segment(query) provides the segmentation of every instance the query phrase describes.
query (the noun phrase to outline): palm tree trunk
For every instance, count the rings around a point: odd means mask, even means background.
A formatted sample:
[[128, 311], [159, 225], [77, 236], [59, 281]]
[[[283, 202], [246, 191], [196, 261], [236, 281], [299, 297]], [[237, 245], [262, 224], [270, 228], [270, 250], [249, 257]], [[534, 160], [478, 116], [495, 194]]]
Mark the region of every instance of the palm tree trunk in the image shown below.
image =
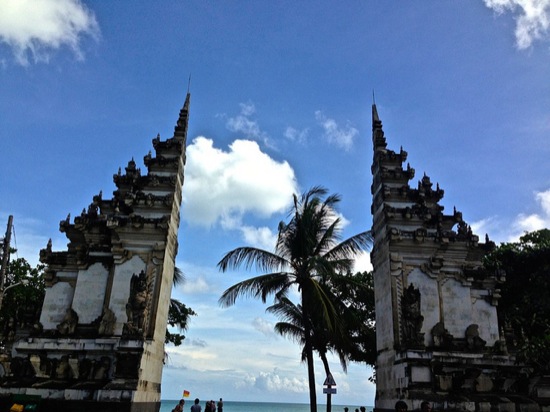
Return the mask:
[[[306, 357], [308, 372], [309, 387], [310, 397], [310, 412], [317, 412], [316, 393], [314, 366], [313, 351], [309, 342], [308, 342], [305, 349], [306, 353]], [[309, 341], [311, 339], [307, 338], [305, 339]]]
[[304, 333], [304, 347], [306, 358], [308, 373], [308, 378], [310, 397], [310, 412], [317, 412], [316, 390], [315, 383], [314, 363], [313, 354], [313, 348], [311, 340], [311, 332], [310, 321], [308, 313], [307, 302], [305, 298], [307, 292], [302, 288], [302, 310]]

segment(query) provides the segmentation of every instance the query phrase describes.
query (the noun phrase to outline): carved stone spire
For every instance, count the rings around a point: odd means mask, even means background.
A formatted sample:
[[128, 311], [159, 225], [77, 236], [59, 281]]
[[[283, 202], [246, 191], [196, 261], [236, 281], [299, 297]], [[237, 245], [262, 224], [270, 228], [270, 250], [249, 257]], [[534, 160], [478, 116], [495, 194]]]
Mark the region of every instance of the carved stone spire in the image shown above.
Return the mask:
[[382, 150], [386, 148], [386, 141], [382, 127], [382, 123], [378, 115], [376, 104], [372, 104], [372, 129], [373, 135], [372, 135], [375, 151], [382, 149]]
[[188, 91], [184, 105], [180, 111], [178, 120], [176, 124], [174, 132], [174, 136], [177, 140], [181, 140], [185, 144], [186, 140], [188, 124], [189, 112], [190, 98], [190, 94]]

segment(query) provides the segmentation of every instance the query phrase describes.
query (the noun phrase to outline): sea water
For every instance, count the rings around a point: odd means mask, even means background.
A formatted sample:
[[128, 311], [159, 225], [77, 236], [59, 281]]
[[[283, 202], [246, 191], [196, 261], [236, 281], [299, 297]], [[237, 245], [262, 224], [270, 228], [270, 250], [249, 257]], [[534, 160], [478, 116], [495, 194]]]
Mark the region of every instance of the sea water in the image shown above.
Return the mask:
[[[246, 402], [226, 401], [224, 400], [223, 412], [309, 412], [310, 408], [309, 404], [293, 403], [280, 403], [258, 402]], [[177, 404], [179, 400], [162, 400], [161, 405], [160, 412], [171, 412], [172, 410]], [[335, 405], [334, 403], [331, 408], [331, 412], [344, 412], [344, 407], [347, 406], [349, 408], [349, 412], [353, 412], [362, 405]], [[184, 412], [189, 412], [190, 408], [193, 403], [193, 399], [187, 399], [184, 409]], [[317, 406], [318, 412], [326, 412], [326, 405], [318, 404]], [[372, 412], [373, 408], [370, 406], [366, 406], [367, 412]], [[200, 404], [203, 412], [205, 402], [202, 400]]]

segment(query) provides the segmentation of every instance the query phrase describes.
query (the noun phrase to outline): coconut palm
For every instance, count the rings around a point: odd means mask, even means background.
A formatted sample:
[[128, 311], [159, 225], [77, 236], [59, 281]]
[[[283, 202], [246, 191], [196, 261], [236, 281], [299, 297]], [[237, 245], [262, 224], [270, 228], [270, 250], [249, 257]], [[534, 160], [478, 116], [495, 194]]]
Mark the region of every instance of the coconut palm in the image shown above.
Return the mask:
[[[353, 258], [360, 251], [365, 249], [371, 242], [370, 232], [366, 231], [340, 242], [341, 222], [335, 211], [336, 204], [341, 200], [340, 196], [335, 194], [327, 196], [327, 190], [317, 185], [299, 197], [294, 194], [289, 223], [279, 223], [277, 240], [274, 252], [252, 247], [241, 247], [227, 253], [217, 265], [222, 271], [243, 266], [247, 269], [254, 267], [265, 274], [242, 281], [227, 289], [219, 299], [219, 303], [225, 307], [233, 305], [239, 296], [260, 298], [264, 304], [268, 296], [275, 295], [279, 300], [288, 297], [288, 292], [296, 288], [300, 296], [300, 304], [303, 332], [303, 357], [307, 362], [311, 412], [317, 412], [313, 354], [314, 346], [312, 328], [324, 327], [328, 334], [340, 329], [339, 317], [330, 295], [324, 285], [327, 279], [351, 271], [354, 262]], [[312, 314], [321, 321], [311, 322]]]
[[[277, 323], [274, 328], [276, 332], [301, 344], [305, 349], [305, 328], [303, 324], [304, 320], [301, 304], [296, 305], [286, 297], [282, 297], [265, 310], [273, 314], [284, 320]], [[308, 320], [310, 325], [312, 350], [317, 351], [322, 362], [327, 376], [330, 374], [330, 368], [326, 354], [330, 349], [330, 336], [324, 328], [322, 323], [316, 327], [314, 316]], [[344, 370], [347, 365], [345, 353], [341, 353], [341, 359]], [[304, 350], [302, 352], [302, 361], [306, 361], [306, 354]], [[322, 321], [322, 319], [317, 320]]]

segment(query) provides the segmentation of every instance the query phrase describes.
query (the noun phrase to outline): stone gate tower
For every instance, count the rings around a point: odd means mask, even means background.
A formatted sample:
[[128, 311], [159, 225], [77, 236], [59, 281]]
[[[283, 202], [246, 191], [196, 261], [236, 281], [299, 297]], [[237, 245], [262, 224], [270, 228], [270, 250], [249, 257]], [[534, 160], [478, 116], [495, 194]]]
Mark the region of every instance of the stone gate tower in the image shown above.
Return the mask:
[[4, 373], [0, 394], [39, 395], [41, 411], [144, 411], [158, 411], [160, 404], [161, 376], [164, 358], [164, 344], [175, 262], [178, 247], [177, 236], [180, 218], [190, 97], [188, 93], [172, 137], [162, 141], [158, 135], [152, 142], [155, 154], [149, 153], [143, 158], [147, 171], [143, 174], [132, 159], [125, 168], [114, 175], [115, 190], [112, 199], [107, 199], [100, 193], [93, 197], [93, 203], [71, 222], [70, 217], [60, 222], [60, 230], [69, 238], [68, 251], [52, 252], [51, 243], [39, 253], [41, 261], [46, 264], [46, 294], [38, 327], [29, 337], [14, 343], [11, 359], [3, 361]]
[[456, 209], [450, 214], [444, 214], [440, 202], [444, 193], [437, 183], [435, 187], [427, 175], [422, 176], [415, 188], [409, 185], [416, 172], [406, 162], [407, 152], [402, 149], [398, 152], [388, 149], [377, 108], [373, 104], [372, 118], [374, 155], [372, 169], [372, 204], [374, 247], [371, 256], [374, 270], [377, 346], [378, 355], [376, 371], [376, 406], [377, 411], [394, 410], [395, 401], [405, 400], [410, 410], [419, 408], [422, 401], [431, 401], [436, 409], [476, 411], [515, 411], [540, 410], [526, 382], [530, 370], [518, 364], [509, 352], [497, 318], [499, 284], [505, 279], [502, 274], [488, 273], [483, 269], [482, 258], [495, 245], [487, 239], [482, 244]]

